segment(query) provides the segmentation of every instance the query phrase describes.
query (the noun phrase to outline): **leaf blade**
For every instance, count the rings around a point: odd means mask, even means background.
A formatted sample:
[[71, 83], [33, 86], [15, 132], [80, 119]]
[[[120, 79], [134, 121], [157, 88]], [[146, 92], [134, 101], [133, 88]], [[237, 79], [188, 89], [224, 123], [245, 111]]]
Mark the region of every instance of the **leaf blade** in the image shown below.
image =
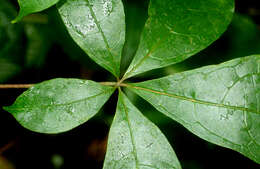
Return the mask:
[[260, 164], [260, 136], [258, 131], [260, 124], [260, 78], [260, 72], [259, 68], [260, 62], [260, 55], [256, 56], [251, 56], [244, 58], [235, 59], [225, 63], [215, 66], [208, 66], [191, 71], [184, 72], [158, 79], [129, 85], [130, 89], [149, 102], [158, 110], [164, 114], [180, 123], [189, 130], [198, 136], [208, 141], [218, 145], [232, 149], [241, 153]]
[[149, 17], [147, 21], [143, 32], [138, 50], [125, 75], [125, 79], [150, 70], [163, 67], [180, 62], [184, 60], [205, 48], [217, 39], [224, 32], [231, 21], [234, 9], [234, 0], [222, 1], [212, 0], [191, 2], [187, 0], [182, 1], [176, 0], [163, 1], [155, 0], [151, 0], [149, 8]]
[[18, 16], [11, 22], [14, 23], [15, 23], [19, 21], [25, 16], [33, 13], [42, 11], [56, 4], [60, 0], [18, 0], [19, 6], [20, 6], [20, 10]]
[[112, 94], [115, 88], [101, 85], [92, 81], [87, 80], [71, 79], [54, 79], [47, 81], [43, 82], [34, 86], [19, 96], [13, 105], [8, 107], [4, 107], [4, 109], [11, 113], [23, 127], [36, 132], [45, 133], [58, 133], [67, 131], [78, 126], [82, 124], [88, 120], [95, 115]]
[[112, 124], [109, 135], [108, 148], [103, 169], [110, 168], [116, 169], [121, 167], [126, 168], [176, 168], [180, 169], [181, 167], [175, 154], [170, 145], [165, 137], [158, 128], [141, 114], [138, 109], [134, 107], [134, 106], [122, 92], [120, 92], [119, 97], [116, 115]]
[[125, 17], [121, 0], [99, 0], [95, 1], [91, 0], [68, 0], [66, 1], [62, 1], [58, 6], [59, 12], [70, 34], [74, 40], [94, 61], [117, 77], [121, 76], [120, 75], [120, 68], [121, 54], [125, 40]]

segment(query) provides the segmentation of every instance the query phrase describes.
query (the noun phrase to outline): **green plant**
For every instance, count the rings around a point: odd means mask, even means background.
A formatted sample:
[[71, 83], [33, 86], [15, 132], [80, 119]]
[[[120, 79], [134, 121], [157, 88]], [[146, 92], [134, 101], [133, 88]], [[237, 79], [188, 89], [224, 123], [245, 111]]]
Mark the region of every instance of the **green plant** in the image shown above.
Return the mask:
[[[121, 88], [127, 88], [152, 104], [156, 109], [172, 119], [180, 123], [194, 134], [212, 143], [235, 150], [260, 164], [260, 136], [258, 131], [260, 127], [259, 103], [260, 91], [259, 78], [260, 56], [256, 55], [236, 59], [214, 66], [209, 66], [156, 79], [137, 83], [131, 83], [125, 82], [127, 79], [148, 71], [180, 62], [197, 53], [211, 44], [225, 31], [232, 18], [234, 7], [233, 0], [220, 1], [216, 0], [199, 0], [195, 2], [187, 0], [151, 0], [149, 7], [149, 17], [144, 27], [138, 49], [132, 62], [126, 72], [121, 78], [120, 64], [122, 51], [125, 40], [124, 8], [120, 0], [61, 0], [57, 5], [60, 14], [70, 34], [77, 44], [97, 63], [116, 76], [117, 82], [105, 82], [97, 83], [89, 80], [69, 79], [55, 79], [43, 82], [32, 87], [17, 98], [13, 106], [3, 108], [12, 113], [19, 123], [30, 130], [42, 133], [58, 133], [67, 131], [85, 122], [95, 115], [117, 88], [119, 92], [117, 110], [110, 130], [106, 157], [103, 168], [181, 168], [176, 155], [164, 136], [156, 126], [142, 115], [123, 93]], [[19, 0], [21, 9], [19, 15], [13, 22], [17, 22], [25, 15], [43, 10], [57, 3], [59, 0]]]

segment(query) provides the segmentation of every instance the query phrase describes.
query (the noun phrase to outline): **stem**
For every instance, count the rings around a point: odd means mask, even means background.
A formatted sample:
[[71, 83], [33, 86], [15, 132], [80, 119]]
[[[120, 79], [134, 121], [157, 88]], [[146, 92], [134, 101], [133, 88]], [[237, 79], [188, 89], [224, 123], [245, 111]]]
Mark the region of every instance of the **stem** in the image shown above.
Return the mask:
[[14, 146], [15, 142], [16, 141], [12, 141], [10, 142], [3, 147], [0, 148], [0, 155], [7, 150]]
[[127, 85], [128, 84], [120, 83], [120, 81], [118, 82], [100, 82], [101, 85], [109, 86], [120, 87], [126, 87]]
[[127, 79], [127, 76], [125, 76], [117, 83], [122, 84], [123, 81]]
[[29, 88], [33, 86], [33, 84], [0, 84], [0, 89], [7, 89], [18, 88], [16, 89], [21, 88]]
[[[32, 87], [35, 84], [0, 84], [0, 89], [24, 89]], [[110, 86], [121, 87], [125, 87], [128, 85], [123, 83], [117, 82], [100, 82], [101, 85]]]
[[117, 82], [100, 82], [99, 84], [107, 86], [116, 86], [117, 84]]

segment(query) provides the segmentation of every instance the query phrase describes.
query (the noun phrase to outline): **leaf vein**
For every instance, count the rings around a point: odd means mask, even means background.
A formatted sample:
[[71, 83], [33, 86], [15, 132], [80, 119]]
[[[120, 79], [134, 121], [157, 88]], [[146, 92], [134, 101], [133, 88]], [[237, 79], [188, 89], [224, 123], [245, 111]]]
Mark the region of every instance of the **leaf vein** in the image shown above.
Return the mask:
[[[98, 30], [99, 30], [102, 37], [104, 41], [105, 45], [112, 60], [115, 64], [116, 65], [119, 65], [117, 64], [116, 64], [115, 59], [113, 55], [107, 39], [100, 25], [94, 12], [92, 7], [91, 6], [89, 2], [89, 0], [86, 0], [87, 4], [88, 4], [87, 6], [89, 7], [90, 11], [95, 23], [97, 26]], [[114, 66], [114, 70], [117, 74], [118, 73], [117, 70], [116, 71]]]
[[260, 114], [257, 110], [253, 110], [248, 108], [236, 106], [229, 105], [217, 103], [205, 101], [191, 98], [185, 96], [181, 96], [176, 94], [171, 94], [163, 92], [158, 91], [151, 89], [140, 87], [134, 86], [127, 84], [125, 85], [128, 87], [130, 87], [139, 90], [144, 90], [144, 91], [166, 96], [171, 97], [182, 100], [184, 100], [195, 103], [202, 104], [210, 106], [220, 107], [230, 109], [238, 110], [242, 111], [251, 112], [258, 114]]
[[[104, 91], [98, 94], [94, 95], [81, 99], [66, 103], [58, 104], [54, 104], [40, 105], [42, 107], [54, 107], [65, 106], [70, 105], [76, 103], [77, 103], [88, 100], [89, 99], [97, 97], [101, 95], [109, 92], [112, 91], [113, 87], [112, 89]], [[10, 109], [15, 110], [22, 110], [27, 109], [32, 107], [15, 108], [10, 107]], [[39, 106], [38, 104], [37, 106]]]
[[124, 109], [125, 114], [126, 116], [129, 129], [131, 140], [133, 147], [133, 154], [135, 159], [136, 169], [139, 169], [139, 164], [138, 160], [137, 155], [136, 147], [133, 134], [131, 123], [130, 123], [127, 109], [123, 96], [122, 98], [122, 102]]

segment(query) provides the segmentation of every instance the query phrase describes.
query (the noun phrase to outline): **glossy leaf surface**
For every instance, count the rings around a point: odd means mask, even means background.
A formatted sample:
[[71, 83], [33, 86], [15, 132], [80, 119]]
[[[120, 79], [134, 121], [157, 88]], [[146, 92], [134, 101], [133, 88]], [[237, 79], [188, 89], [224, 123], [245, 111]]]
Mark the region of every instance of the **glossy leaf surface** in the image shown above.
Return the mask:
[[108, 144], [107, 152], [104, 164], [104, 169], [118, 169], [122, 168], [129, 169], [144, 169], [157, 168], [164, 169], [182, 169], [175, 154], [167, 140], [160, 130], [155, 125], [142, 115], [140, 111], [134, 106], [122, 92], [120, 92], [119, 97], [116, 114], [110, 130]]
[[128, 78], [141, 73], [154, 69], [167, 66], [182, 61], [200, 51], [208, 46], [213, 42], [220, 37], [220, 35], [224, 32], [231, 21], [234, 9], [234, 0], [228, 0], [223, 1], [215, 0], [198, 0], [194, 1], [186, 0], [151, 0], [149, 7], [149, 17], [145, 25], [137, 53], [126, 73], [124, 78]]
[[101, 85], [92, 81], [87, 80], [69, 79], [56, 79], [52, 80], [46, 81], [32, 87], [17, 98], [17, 99], [13, 105], [9, 107], [5, 107], [4, 109], [10, 112], [17, 120], [21, 125], [30, 130], [42, 133], [57, 133], [66, 131], [71, 129], [85, 122], [95, 115], [112, 94], [114, 90], [114, 88]]
[[117, 77], [119, 77], [120, 73], [120, 66], [121, 54], [123, 46], [125, 39], [125, 21], [124, 8], [121, 0], [63, 0], [58, 4], [59, 12], [70, 34], [77, 44], [96, 62]]
[[152, 104], [155, 108], [169, 117], [179, 122], [189, 130], [198, 136], [210, 142], [238, 151], [258, 163], [260, 163], [260, 74], [260, 55], [236, 59], [216, 66], [209, 66], [169, 76], [159, 79], [129, 85], [130, 89]]
[[25, 16], [33, 13], [42, 11], [56, 4], [59, 0], [18, 0], [20, 8], [19, 14], [18, 15], [15, 20], [11, 21], [14, 23], [19, 21]]

